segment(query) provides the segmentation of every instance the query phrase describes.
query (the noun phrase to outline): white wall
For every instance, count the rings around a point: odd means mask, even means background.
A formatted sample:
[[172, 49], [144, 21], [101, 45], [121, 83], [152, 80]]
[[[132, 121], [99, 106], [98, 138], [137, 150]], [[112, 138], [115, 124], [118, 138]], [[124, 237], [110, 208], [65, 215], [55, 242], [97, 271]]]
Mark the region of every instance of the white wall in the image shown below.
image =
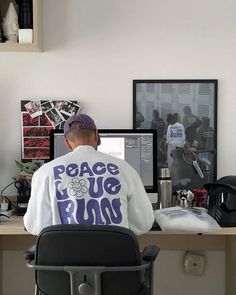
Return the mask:
[[20, 100], [30, 98], [78, 98], [81, 102], [84, 111], [93, 116], [100, 128], [113, 127], [132, 127], [132, 79], [157, 79], [200, 78], [219, 79], [218, 118], [218, 176], [236, 174], [234, 151], [236, 140], [232, 127], [235, 123], [236, 98], [235, 78], [236, 20], [235, 16], [236, 4], [234, 0], [201, 0], [197, 1], [187, 0], [171, 1], [145, 0], [43, 0], [43, 31], [44, 51], [40, 53], [28, 53], [0, 52], [0, 90], [1, 106], [0, 110], [1, 126], [0, 136], [2, 140], [0, 148], [0, 184], [3, 188], [18, 171], [13, 159], [20, 159]]
[[[20, 159], [20, 99], [78, 98], [83, 106], [83, 111], [94, 117], [99, 128], [132, 128], [132, 79], [219, 79], [218, 114], [218, 177], [236, 173], [236, 161], [235, 154], [236, 138], [233, 126], [236, 125], [236, 74], [236, 2], [232, 0], [178, 0], [63, 0], [43, 0], [43, 35], [44, 51], [40, 53], [9, 53], [0, 52], [0, 115], [1, 121], [0, 136], [1, 140], [0, 151], [0, 188], [4, 187], [18, 171], [13, 159]], [[214, 280], [219, 284], [224, 283], [219, 274]], [[198, 293], [198, 286], [194, 285], [193, 295]], [[174, 279], [175, 271], [166, 274]], [[218, 267], [222, 268], [223, 264], [219, 261]], [[213, 274], [215, 264], [210, 267]], [[218, 254], [214, 253], [217, 262]]]
[[132, 79], [157, 79], [206, 78], [219, 79], [218, 118], [218, 176], [236, 174], [234, 151], [236, 140], [232, 127], [236, 121], [236, 93], [234, 72], [236, 67], [236, 20], [235, 16], [236, 4], [234, 0], [201, 0], [197, 1], [187, 0], [171, 1], [145, 0], [43, 0], [43, 35], [44, 51], [40, 53], [0, 53], [0, 94], [1, 102], [0, 115], [2, 126], [0, 135], [2, 140], [0, 148], [0, 183], [2, 188], [18, 172], [13, 159], [20, 159], [20, 100], [30, 98], [78, 98], [81, 102], [84, 111], [93, 116], [99, 128], [114, 127], [132, 128]]

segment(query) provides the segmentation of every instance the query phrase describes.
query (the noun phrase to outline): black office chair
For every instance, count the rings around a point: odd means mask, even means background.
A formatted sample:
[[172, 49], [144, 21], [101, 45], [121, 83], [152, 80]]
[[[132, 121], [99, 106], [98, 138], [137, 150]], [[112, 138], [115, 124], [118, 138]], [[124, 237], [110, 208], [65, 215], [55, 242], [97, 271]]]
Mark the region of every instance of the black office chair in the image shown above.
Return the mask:
[[25, 257], [27, 261], [27, 266], [35, 270], [35, 277], [38, 294], [61, 295], [153, 295], [153, 278], [154, 262], [159, 251], [159, 247], [153, 246], [145, 247], [140, 256], [139, 246], [137, 239], [133, 232], [126, 228], [116, 226], [96, 225], [75, 225], [60, 225], [50, 226], [44, 229], [38, 237], [36, 247], [25, 252]]

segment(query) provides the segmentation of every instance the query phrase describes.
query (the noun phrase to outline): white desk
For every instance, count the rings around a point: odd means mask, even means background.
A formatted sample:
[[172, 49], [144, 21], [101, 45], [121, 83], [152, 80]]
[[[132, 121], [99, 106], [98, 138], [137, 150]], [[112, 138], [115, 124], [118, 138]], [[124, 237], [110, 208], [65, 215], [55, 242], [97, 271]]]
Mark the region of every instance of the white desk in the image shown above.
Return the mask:
[[[218, 231], [212, 232], [205, 234], [192, 234], [168, 232], [169, 233], [158, 231], [152, 231], [139, 237], [140, 248], [142, 248], [146, 245], [151, 244], [155, 244], [159, 246], [161, 250], [184, 250], [188, 249], [195, 250], [222, 250], [226, 252], [226, 263], [225, 267], [226, 279], [226, 295], [235, 295], [236, 286], [236, 282], [235, 278], [236, 274], [236, 228], [225, 228]], [[31, 235], [24, 230], [22, 217], [12, 216], [9, 221], [0, 223], [0, 286], [2, 286], [1, 280], [3, 268], [2, 265], [2, 250], [24, 250], [36, 242], [36, 237]], [[0, 295], [4, 295], [1, 289], [0, 290]]]

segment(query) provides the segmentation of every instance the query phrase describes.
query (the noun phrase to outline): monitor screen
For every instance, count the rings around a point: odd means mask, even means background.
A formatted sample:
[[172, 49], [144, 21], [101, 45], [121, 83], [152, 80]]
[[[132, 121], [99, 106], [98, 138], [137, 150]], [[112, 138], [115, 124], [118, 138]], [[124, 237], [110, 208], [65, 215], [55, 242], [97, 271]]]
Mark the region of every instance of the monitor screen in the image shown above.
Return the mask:
[[[146, 192], [157, 192], [157, 135], [155, 130], [134, 129], [100, 129], [99, 134], [101, 139], [101, 143], [98, 147], [98, 151], [102, 152], [127, 161], [137, 172], [140, 176], [144, 185]], [[63, 130], [52, 130], [50, 136], [50, 159], [52, 160], [69, 152], [69, 151], [64, 142], [64, 137]]]

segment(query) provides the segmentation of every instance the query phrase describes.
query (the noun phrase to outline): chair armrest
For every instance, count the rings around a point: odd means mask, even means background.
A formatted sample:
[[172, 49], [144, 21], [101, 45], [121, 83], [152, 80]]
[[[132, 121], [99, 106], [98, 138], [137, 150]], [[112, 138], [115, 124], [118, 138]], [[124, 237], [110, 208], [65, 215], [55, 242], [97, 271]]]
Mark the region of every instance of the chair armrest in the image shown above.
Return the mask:
[[150, 261], [148, 262], [153, 261], [151, 262], [155, 261], [156, 258], [160, 250], [161, 249], [154, 245], [148, 245], [150, 246], [146, 246], [143, 250], [142, 255], [142, 259], [145, 261]]
[[34, 260], [35, 257], [36, 245], [32, 245], [34, 246], [31, 246], [28, 250], [24, 251], [24, 256], [25, 260], [30, 261]]

